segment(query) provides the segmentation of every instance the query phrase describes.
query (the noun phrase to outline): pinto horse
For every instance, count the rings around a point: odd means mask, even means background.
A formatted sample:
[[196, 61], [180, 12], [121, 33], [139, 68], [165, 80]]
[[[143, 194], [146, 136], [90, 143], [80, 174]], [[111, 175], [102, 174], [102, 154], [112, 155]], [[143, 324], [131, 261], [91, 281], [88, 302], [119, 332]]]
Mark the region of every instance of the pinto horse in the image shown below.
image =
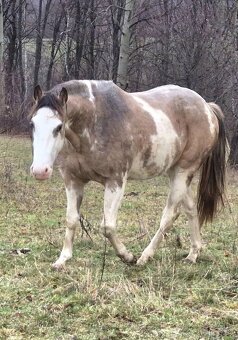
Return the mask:
[[[72, 255], [73, 242], [76, 228], [79, 224], [79, 212], [85, 184], [92, 180], [100, 183], [105, 186], [103, 220], [101, 225], [103, 234], [109, 240], [118, 256], [127, 263], [136, 262], [135, 258], [118, 237], [116, 230], [117, 215], [127, 180], [132, 179], [141, 180], [167, 173], [170, 180], [170, 190], [158, 230], [137, 261], [137, 265], [144, 265], [154, 254], [158, 246], [178, 216], [181, 208], [185, 210], [190, 227], [191, 245], [187, 260], [195, 263], [202, 245], [200, 233], [201, 226], [204, 222], [211, 221], [218, 208], [219, 203], [223, 203], [225, 174], [226, 142], [222, 111], [216, 104], [207, 102], [194, 91], [174, 85], [161, 86], [144, 92], [127, 93], [110, 81], [72, 80], [56, 86], [44, 94], [39, 85], [34, 88], [35, 103], [31, 115], [33, 158], [31, 173], [38, 181], [50, 178], [58, 154], [60, 159], [59, 168], [65, 184], [67, 200], [66, 233], [63, 248], [59, 257], [53, 266], [60, 269]], [[200, 181], [198, 186], [197, 203], [194, 201], [191, 190], [191, 182], [197, 170], [200, 170]]]

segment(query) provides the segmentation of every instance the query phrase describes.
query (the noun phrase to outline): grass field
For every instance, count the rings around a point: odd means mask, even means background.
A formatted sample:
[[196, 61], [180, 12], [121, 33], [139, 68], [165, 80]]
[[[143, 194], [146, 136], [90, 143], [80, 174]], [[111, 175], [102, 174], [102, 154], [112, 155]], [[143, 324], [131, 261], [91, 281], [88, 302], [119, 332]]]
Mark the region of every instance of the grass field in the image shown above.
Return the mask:
[[[81, 212], [90, 225], [86, 225], [90, 237], [79, 229], [75, 242], [73, 259], [68, 262], [66, 268], [59, 272], [51, 269], [51, 264], [57, 257], [61, 249], [64, 235], [64, 225], [66, 201], [63, 183], [56, 169], [50, 181], [38, 183], [29, 176], [29, 168], [31, 160], [31, 148], [29, 139], [1, 136], [0, 141], [0, 321], [0, 339], [69, 339], [73, 340], [140, 339], [238, 339], [238, 175], [229, 171], [226, 207], [213, 222], [203, 228], [204, 249], [196, 265], [183, 263], [183, 259], [189, 248], [189, 236], [185, 217], [182, 215], [152, 261], [145, 267], [127, 266], [116, 257], [112, 248], [99, 234], [99, 226], [102, 216], [102, 208], [103, 188], [95, 183], [89, 184], [86, 190]], [[161, 177], [142, 182], [132, 182], [128, 184], [118, 220], [120, 235], [130, 249], [138, 256], [147, 244], [159, 225], [159, 220], [166, 198], [168, 188], [166, 177]], [[177, 241], [179, 235], [182, 242], [180, 246]]]

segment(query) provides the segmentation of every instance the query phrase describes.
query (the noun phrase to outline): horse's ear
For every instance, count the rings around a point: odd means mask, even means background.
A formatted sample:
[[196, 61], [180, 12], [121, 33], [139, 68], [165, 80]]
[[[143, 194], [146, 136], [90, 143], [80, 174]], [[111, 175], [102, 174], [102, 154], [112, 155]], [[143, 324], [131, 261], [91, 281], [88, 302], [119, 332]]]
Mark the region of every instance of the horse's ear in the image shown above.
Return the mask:
[[68, 93], [66, 88], [64, 87], [62, 87], [59, 97], [60, 100], [63, 105], [67, 102], [68, 98]]
[[42, 91], [40, 85], [37, 85], [34, 89], [34, 98], [36, 102], [39, 101], [39, 100], [42, 96]]

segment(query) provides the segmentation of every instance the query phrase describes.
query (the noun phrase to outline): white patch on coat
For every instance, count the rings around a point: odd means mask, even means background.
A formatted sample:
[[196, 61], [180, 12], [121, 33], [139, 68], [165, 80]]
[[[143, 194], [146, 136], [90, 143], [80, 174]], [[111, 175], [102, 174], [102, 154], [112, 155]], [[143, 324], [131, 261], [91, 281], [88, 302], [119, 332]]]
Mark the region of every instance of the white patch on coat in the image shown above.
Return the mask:
[[96, 139], [92, 145], [91, 144], [90, 151], [92, 151], [93, 152], [97, 150], [98, 146], [98, 144], [99, 144], [97, 140]]
[[94, 97], [92, 90], [92, 82], [89, 80], [83, 80], [83, 83], [87, 86], [89, 94], [89, 98], [88, 99], [92, 102], [94, 103], [95, 98]]
[[85, 128], [82, 133], [81, 136], [88, 139], [89, 143], [91, 139], [88, 129]]
[[69, 120], [65, 122], [65, 129], [71, 129], [71, 124], [72, 124], [70, 120]]
[[37, 114], [31, 119], [34, 124], [33, 137], [33, 162], [31, 168], [32, 172], [39, 173], [48, 167], [51, 172], [53, 167], [54, 162], [58, 154], [62, 148], [64, 143], [64, 134], [59, 133], [55, 136], [53, 132], [62, 122], [54, 111], [47, 107], [45, 107], [38, 110]]
[[140, 98], [135, 95], [134, 98], [151, 117], [156, 125], [156, 129], [157, 133], [150, 136], [151, 142], [151, 146], [150, 157], [147, 162], [145, 167], [144, 164], [143, 155], [139, 152], [133, 161], [129, 176], [131, 178], [146, 178], [150, 175], [151, 177], [157, 174], [148, 174], [147, 167], [153, 166], [157, 168], [158, 174], [165, 172], [170, 168], [174, 161], [176, 154], [176, 142], [179, 142], [179, 138], [170, 120], [162, 110], [157, 110], [150, 106], [147, 102]]
[[209, 124], [210, 131], [213, 136], [216, 134], [216, 126], [214, 122], [213, 121], [212, 117], [214, 114], [205, 101], [204, 105], [205, 103], [205, 110], [204, 108], [205, 113], [207, 116]]
[[114, 185], [116, 186], [108, 186], [108, 184], [107, 183], [105, 187], [104, 200], [104, 216], [103, 220], [101, 224], [102, 227], [108, 227], [115, 228], [116, 226], [116, 222], [118, 210], [120, 206], [122, 198], [124, 193], [125, 187], [127, 180], [127, 174], [126, 172], [122, 179], [122, 185], [121, 187], [116, 184]]

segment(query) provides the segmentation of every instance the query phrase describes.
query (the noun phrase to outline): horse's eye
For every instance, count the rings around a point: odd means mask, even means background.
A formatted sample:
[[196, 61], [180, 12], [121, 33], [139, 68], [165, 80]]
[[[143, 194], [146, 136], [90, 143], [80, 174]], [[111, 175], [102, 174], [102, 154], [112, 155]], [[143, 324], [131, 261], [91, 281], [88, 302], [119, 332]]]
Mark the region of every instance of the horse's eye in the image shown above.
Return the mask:
[[29, 124], [31, 130], [35, 129], [34, 128], [34, 124], [31, 120]]
[[62, 128], [62, 124], [61, 124], [59, 125], [55, 128], [55, 130], [56, 134], [60, 132]]

